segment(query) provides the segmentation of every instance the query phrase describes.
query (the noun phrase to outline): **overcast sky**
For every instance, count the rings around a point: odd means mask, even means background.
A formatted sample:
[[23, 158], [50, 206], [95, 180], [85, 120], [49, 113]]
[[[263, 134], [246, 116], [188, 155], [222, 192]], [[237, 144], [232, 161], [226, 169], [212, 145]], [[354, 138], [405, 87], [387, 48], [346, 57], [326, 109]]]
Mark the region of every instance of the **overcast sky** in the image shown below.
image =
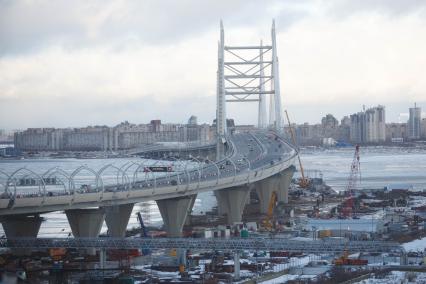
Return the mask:
[[[0, 0], [0, 128], [57, 127], [96, 125], [114, 125], [126, 120], [136, 123], [145, 123], [152, 119], [161, 119], [165, 122], [186, 122], [191, 114], [198, 116], [200, 122], [211, 123], [215, 115], [217, 48], [220, 18], [225, 24], [225, 44], [257, 44], [261, 38], [266, 43], [270, 42], [270, 30], [272, 19], [276, 20], [278, 53], [280, 62], [282, 102], [295, 122], [318, 122], [326, 113], [332, 113], [338, 118], [361, 110], [363, 105], [370, 106], [385, 104], [387, 111], [387, 121], [396, 121], [415, 102], [426, 110], [426, 0], [392, 0], [262, 1], [196, 0], [174, 1], [143, 0], [127, 1], [88, 1], [84, 0], [32, 1]], [[234, 117], [238, 123], [257, 123], [257, 105], [245, 103], [231, 106], [227, 117]]]

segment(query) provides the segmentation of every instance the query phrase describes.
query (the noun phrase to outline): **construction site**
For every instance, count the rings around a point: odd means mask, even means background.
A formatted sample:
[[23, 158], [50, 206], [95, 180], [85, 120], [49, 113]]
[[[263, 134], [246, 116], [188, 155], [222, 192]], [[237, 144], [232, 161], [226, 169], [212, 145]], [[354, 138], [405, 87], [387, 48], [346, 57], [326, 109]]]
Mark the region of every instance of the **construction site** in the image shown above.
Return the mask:
[[[0, 259], [3, 283], [210, 283], [269, 283], [275, 279], [273, 283], [337, 283], [370, 274], [393, 270], [413, 269], [420, 272], [426, 269], [424, 265], [424, 251], [406, 251], [385, 246], [391, 243], [406, 243], [426, 235], [426, 193], [399, 188], [367, 189], [359, 190], [360, 174], [360, 147], [355, 145], [345, 191], [335, 192], [320, 176], [306, 176], [300, 156], [298, 157], [300, 178], [294, 178], [290, 186], [288, 203], [278, 202], [277, 193], [273, 193], [267, 205], [266, 215], [261, 213], [261, 203], [255, 190], [252, 191], [245, 207], [242, 221], [226, 226], [226, 215], [221, 215], [215, 206], [212, 211], [189, 215], [183, 229], [183, 239], [170, 239], [162, 228], [145, 226], [143, 212], [136, 213], [140, 225], [126, 232], [126, 239], [134, 241], [152, 239], [152, 242], [131, 243], [118, 240], [113, 242], [103, 243], [102, 239], [108, 240], [107, 235], [102, 235], [96, 240], [84, 240], [72, 239], [64, 245], [53, 239], [44, 243], [33, 240], [22, 240], [11, 245], [10, 241], [1, 243], [3, 247]], [[353, 246], [358, 241], [370, 242], [371, 247]]]
[[[94, 90], [79, 86], [83, 99], [91, 92], [100, 94], [93, 106], [85, 107], [81, 119], [88, 121], [97, 117], [96, 111], [103, 108], [109, 118], [122, 116], [135, 107], [138, 119], [143, 112], [149, 113], [157, 101], [165, 101], [154, 115], [174, 119], [173, 111], [180, 108], [205, 114], [211, 111], [212, 125], [197, 126], [197, 119], [192, 115], [187, 125], [161, 123], [161, 119], [153, 119], [149, 125], [131, 125], [126, 121], [120, 129], [98, 126], [81, 129], [30, 128], [24, 133], [15, 133], [15, 145], [25, 150], [58, 151], [45, 156], [33, 153], [1, 162], [0, 177], [0, 283], [128, 284], [145, 283], [356, 283], [370, 279], [400, 279], [402, 283], [413, 283], [413, 279], [426, 279], [426, 186], [423, 169], [415, 165], [421, 152], [414, 148], [411, 164], [399, 168], [391, 154], [377, 162], [383, 178], [372, 186], [363, 186], [362, 179], [373, 180], [379, 173], [361, 169], [361, 161], [377, 150], [373, 147], [365, 151], [358, 145], [345, 144], [346, 150], [335, 154], [335, 164], [330, 163], [332, 151], [317, 149], [310, 159], [317, 160], [323, 150], [324, 161], [306, 169], [294, 128], [282, 101], [276, 26], [272, 19], [269, 41], [258, 40], [254, 45], [228, 45], [222, 20], [220, 24], [217, 61], [216, 78], [216, 110], [209, 98], [211, 86], [194, 84], [197, 74], [186, 73], [190, 62], [207, 59], [212, 55], [197, 53], [205, 48], [200, 44], [190, 56], [175, 60], [175, 51], [189, 48], [193, 43], [170, 42], [167, 53], [143, 48], [150, 37], [131, 48], [140, 51], [129, 56], [130, 73], [118, 67], [125, 56], [110, 60], [115, 65], [105, 65], [105, 69], [114, 71], [107, 80], [99, 80], [100, 62], [89, 68], [94, 73], [82, 80], [62, 79], [68, 84], [55, 90], [55, 98], [62, 92], [84, 81], [95, 81]], [[384, 141], [385, 128], [384, 106], [359, 114], [365, 123], [357, 125], [361, 137], [376, 131], [370, 140]], [[234, 115], [227, 112], [229, 103], [257, 103], [257, 125], [235, 125]], [[112, 18], [122, 19], [135, 7], [118, 13], [104, 12], [82, 21], [90, 23], [89, 38], [104, 30], [119, 34], [113, 26], [101, 26], [102, 21]], [[161, 26], [166, 19], [164, 10], [187, 10], [169, 4], [159, 9], [162, 13], [147, 22], [129, 21], [132, 26]], [[126, 52], [125, 42], [138, 43], [139, 30], [117, 40], [103, 39], [106, 43], [124, 42], [104, 49]], [[136, 58], [143, 55], [167, 59], [164, 65], [144, 58], [141, 67], [150, 73], [138, 72]], [[303, 67], [303, 82], [317, 77], [312, 62]], [[412, 177], [422, 188], [402, 183], [413, 169], [421, 173]], [[133, 88], [145, 80], [153, 82], [156, 76], [161, 77], [159, 88], [142, 84], [143, 89]], [[119, 102], [127, 91], [135, 98], [147, 94], [141, 101], [133, 99], [126, 105]], [[166, 23], [167, 31], [155, 30], [151, 32], [172, 38], [171, 25]], [[332, 173], [343, 177], [343, 183], [330, 185]], [[74, 119], [78, 111], [55, 106]], [[299, 95], [306, 91], [299, 86], [286, 91]], [[133, 84], [119, 78], [120, 72], [135, 79]], [[71, 155], [60, 153], [64, 149], [85, 152]], [[169, 75], [173, 63], [179, 64], [176, 75]], [[199, 7], [194, 10], [194, 17], [201, 26]], [[239, 41], [245, 32], [236, 25]], [[58, 60], [59, 64], [69, 66], [72, 60]], [[354, 132], [351, 120], [344, 131]], [[335, 78], [318, 86], [334, 85]], [[176, 22], [176, 34], [185, 34]], [[181, 81], [185, 84], [181, 89], [172, 83]], [[108, 108], [102, 107], [100, 100], [109, 101]], [[120, 5], [109, 5], [108, 10], [114, 10]], [[400, 162], [412, 153], [400, 155]], [[308, 55], [297, 57], [297, 64]], [[50, 73], [57, 75], [63, 66]], [[185, 21], [192, 23], [190, 16], [185, 16]], [[205, 94], [196, 99], [191, 94]], [[30, 78], [12, 81], [17, 84]], [[158, 219], [151, 222], [152, 212]], [[392, 170], [399, 171], [391, 179]], [[321, 172], [331, 168], [326, 176]], [[114, 87], [107, 85], [117, 80]], [[256, 118], [251, 112], [246, 117]], [[243, 19], [257, 18], [250, 15]], [[316, 75], [309, 79], [309, 72]]]

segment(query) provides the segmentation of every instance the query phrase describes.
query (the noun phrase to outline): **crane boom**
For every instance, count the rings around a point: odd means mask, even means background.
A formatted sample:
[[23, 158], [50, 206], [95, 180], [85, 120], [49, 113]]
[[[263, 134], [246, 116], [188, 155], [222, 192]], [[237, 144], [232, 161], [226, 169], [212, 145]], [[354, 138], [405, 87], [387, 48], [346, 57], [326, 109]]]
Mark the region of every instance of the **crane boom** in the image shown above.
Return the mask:
[[354, 200], [354, 191], [356, 190], [357, 186], [358, 179], [360, 178], [360, 146], [356, 144], [354, 154], [350, 169], [349, 175], [346, 188], [346, 192], [347, 198], [344, 202], [342, 210], [342, 216], [345, 218], [351, 217], [352, 214], [353, 216]]
[[[299, 152], [299, 150], [297, 155], [300, 169], [302, 177], [299, 180], [299, 186], [303, 188], [307, 188], [308, 187], [310, 183], [309, 179], [306, 178], [304, 174], [304, 168], [303, 168]], [[287, 110], [285, 110], [285, 112], [287, 119], [290, 132], [292, 139], [293, 143], [297, 148], [297, 145], [293, 128], [292, 128], [291, 124]]]

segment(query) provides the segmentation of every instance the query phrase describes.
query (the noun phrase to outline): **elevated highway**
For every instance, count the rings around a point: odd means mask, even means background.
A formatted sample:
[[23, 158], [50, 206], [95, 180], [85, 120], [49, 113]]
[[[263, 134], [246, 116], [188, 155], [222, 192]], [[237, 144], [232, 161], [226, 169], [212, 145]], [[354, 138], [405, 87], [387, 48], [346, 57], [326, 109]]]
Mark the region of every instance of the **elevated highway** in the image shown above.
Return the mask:
[[187, 157], [195, 153], [199, 154], [211, 152], [216, 150], [216, 143], [210, 143], [188, 142], [178, 142], [174, 143], [172, 142], [170, 143], [158, 143], [154, 144], [146, 145], [142, 147], [134, 148], [123, 152], [123, 154], [132, 155], [144, 156], [145, 155], [157, 157], [174, 155], [180, 157]]
[[5, 190], [0, 199], [0, 218], [7, 237], [36, 237], [42, 221], [38, 214], [55, 211], [65, 211], [75, 237], [96, 237], [99, 233], [104, 219], [112, 237], [123, 237], [134, 203], [156, 200], [169, 236], [180, 236], [184, 222], [194, 203], [197, 194], [206, 191], [215, 191], [220, 212], [227, 215], [229, 224], [240, 221], [244, 207], [253, 188], [258, 192], [265, 212], [270, 196], [274, 190], [282, 201], [287, 201], [288, 187], [294, 171], [295, 149], [273, 131], [257, 131], [234, 134], [226, 136], [224, 157], [216, 162], [205, 160], [196, 167], [160, 176], [148, 172], [141, 177], [137, 173], [147, 169], [143, 164], [139, 165], [132, 178], [126, 177], [124, 171], [121, 183], [106, 186], [100, 181], [97, 187], [82, 191], [75, 187], [65, 191], [56, 191], [52, 193], [44, 183], [44, 179], [36, 173], [30, 172], [40, 183], [40, 190], [35, 194], [18, 194], [17, 187], [19, 170], [8, 176], [5, 186]]

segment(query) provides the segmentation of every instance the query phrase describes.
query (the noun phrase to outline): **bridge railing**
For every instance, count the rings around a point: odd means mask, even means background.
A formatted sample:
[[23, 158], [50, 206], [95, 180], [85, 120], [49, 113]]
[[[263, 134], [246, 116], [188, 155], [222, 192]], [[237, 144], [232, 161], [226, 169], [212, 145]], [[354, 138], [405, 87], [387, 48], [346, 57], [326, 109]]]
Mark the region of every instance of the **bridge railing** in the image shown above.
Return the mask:
[[[134, 191], [147, 190], [153, 194], [157, 194], [157, 188], [175, 188], [175, 191], [186, 191], [237, 183], [248, 183], [253, 179], [258, 179], [265, 175], [270, 175], [287, 167], [296, 154], [295, 150], [291, 148], [286, 141], [281, 140], [283, 144], [291, 150], [287, 156], [280, 154], [270, 163], [253, 169], [249, 160], [245, 156], [239, 157], [245, 161], [246, 167], [244, 171], [237, 166], [234, 160], [237, 156], [233, 142], [228, 136], [228, 148], [225, 158], [215, 162], [211, 161], [207, 163], [196, 157], [191, 157], [191, 160], [197, 162], [188, 170], [188, 166], [192, 161], [186, 161], [184, 168], [180, 167], [177, 172], [158, 175], [149, 170], [149, 163], [131, 161], [119, 167], [112, 164], [106, 165], [97, 171], [85, 166], [79, 167], [70, 174], [57, 168], [49, 170], [44, 176], [51, 176], [56, 173], [64, 176], [65, 182], [60, 183], [63, 189], [54, 192], [46, 190], [43, 176], [39, 176], [33, 172], [29, 173], [36, 175], [40, 182], [38, 193], [23, 195], [17, 194], [15, 172], [8, 176], [5, 193], [0, 196], [0, 208], [12, 208], [17, 205], [17, 199], [39, 198], [32, 201], [35, 205], [39, 202], [38, 206], [45, 204], [47, 198], [54, 196], [65, 196], [62, 202], [69, 203], [95, 201], [103, 200], [121, 192], [120, 198], [129, 198]], [[93, 175], [93, 187], [85, 186], [77, 187], [76, 178], [81, 171], [86, 171]], [[108, 171], [113, 171], [114, 183], [106, 185], [104, 174]], [[215, 167], [211, 177], [204, 176], [208, 169]], [[266, 151], [261, 142], [253, 135], [260, 148]], [[14, 193], [9, 190], [9, 186], [14, 186]], [[232, 167], [233, 173], [229, 172], [228, 165]], [[138, 175], [142, 170], [144, 174], [142, 178]], [[18, 205], [25, 205], [22, 199]], [[128, 171], [133, 171], [131, 175]]]

